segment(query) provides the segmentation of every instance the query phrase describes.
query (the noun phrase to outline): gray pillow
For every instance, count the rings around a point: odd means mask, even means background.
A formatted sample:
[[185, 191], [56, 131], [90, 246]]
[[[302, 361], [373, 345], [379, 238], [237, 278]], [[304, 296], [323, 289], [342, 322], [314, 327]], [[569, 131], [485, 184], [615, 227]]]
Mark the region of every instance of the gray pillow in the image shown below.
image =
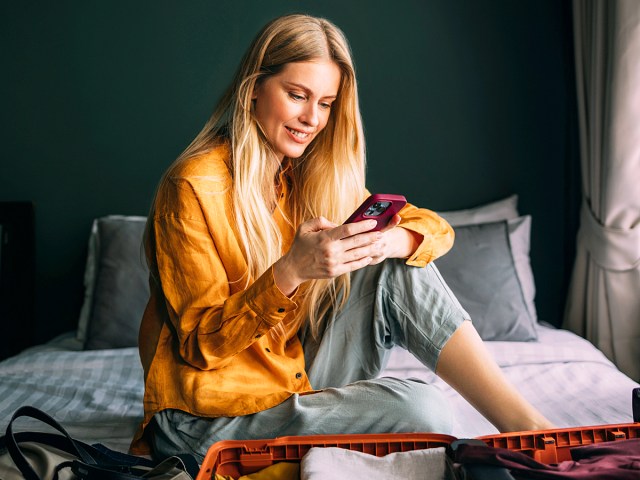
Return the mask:
[[142, 249], [142, 241], [146, 217], [113, 216], [95, 219], [89, 244], [89, 252], [85, 277], [85, 298], [78, 327], [78, 337], [85, 342], [85, 349], [101, 349], [130, 347], [137, 346], [138, 332], [142, 315], [149, 297], [148, 272]]
[[523, 289], [528, 310], [537, 323], [537, 314], [535, 306], [535, 284], [530, 262], [530, 246], [531, 216], [519, 216], [518, 207], [518, 195], [513, 195], [493, 202], [462, 210], [438, 212], [444, 218], [454, 227], [507, 220], [509, 227], [509, 236], [517, 274]]
[[483, 223], [514, 219], [519, 216], [518, 209], [518, 196], [515, 194], [500, 200], [475, 207], [467, 209], [450, 211], [438, 212], [445, 219], [454, 227], [458, 226]]
[[524, 294], [527, 307], [532, 318], [537, 322], [537, 313], [534, 301], [536, 291], [533, 273], [530, 261], [530, 242], [531, 224], [532, 220], [530, 215], [526, 215], [508, 221], [509, 238], [516, 271]]
[[509, 235], [509, 225], [507, 221], [454, 227], [456, 237], [454, 245], [450, 252], [435, 262], [445, 280], [469, 314], [474, 325], [483, 340], [520, 341], [536, 340], [535, 319], [529, 311], [522, 286], [517, 273]]

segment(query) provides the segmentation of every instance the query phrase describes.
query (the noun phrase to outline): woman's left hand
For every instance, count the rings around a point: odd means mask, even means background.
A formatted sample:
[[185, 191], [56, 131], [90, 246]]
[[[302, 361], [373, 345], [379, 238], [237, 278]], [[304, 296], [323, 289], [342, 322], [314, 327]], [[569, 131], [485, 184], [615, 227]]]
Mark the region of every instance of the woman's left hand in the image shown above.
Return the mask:
[[382, 235], [375, 243], [377, 253], [373, 255], [371, 265], [380, 263], [388, 258], [406, 258], [413, 254], [419, 245], [420, 242], [419, 235], [412, 232], [406, 229], [397, 227], [401, 220], [400, 216], [396, 214], [391, 219], [386, 227], [381, 230]]

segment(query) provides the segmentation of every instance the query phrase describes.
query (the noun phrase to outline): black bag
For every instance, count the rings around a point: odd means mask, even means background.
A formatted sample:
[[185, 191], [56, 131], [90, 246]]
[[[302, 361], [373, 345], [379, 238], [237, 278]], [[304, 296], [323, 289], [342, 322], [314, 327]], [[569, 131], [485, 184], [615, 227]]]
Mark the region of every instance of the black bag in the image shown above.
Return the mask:
[[[31, 406], [23, 406], [14, 413], [7, 427], [5, 436], [0, 438], [0, 470], [3, 480], [56, 480], [63, 478], [82, 480], [138, 480], [142, 477], [152, 480], [191, 480], [197, 476], [199, 467], [194, 457], [188, 454], [170, 457], [160, 462], [115, 451], [99, 444], [90, 445], [72, 438], [60, 424], [47, 414]], [[20, 417], [29, 417], [42, 421], [61, 433], [23, 432], [14, 433], [14, 421]]]

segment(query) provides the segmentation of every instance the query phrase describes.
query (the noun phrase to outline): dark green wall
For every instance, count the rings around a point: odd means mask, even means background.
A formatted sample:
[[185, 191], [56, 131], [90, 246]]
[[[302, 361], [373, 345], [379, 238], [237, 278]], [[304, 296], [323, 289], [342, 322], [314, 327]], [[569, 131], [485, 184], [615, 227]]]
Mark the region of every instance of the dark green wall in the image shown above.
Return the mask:
[[253, 35], [269, 19], [283, 13], [299, 11], [326, 16], [340, 26], [350, 39], [357, 67], [369, 157], [369, 185], [372, 190], [403, 193], [414, 203], [438, 210], [466, 207], [518, 193], [522, 212], [534, 215], [532, 264], [537, 281], [539, 317], [555, 322], [560, 318], [575, 229], [575, 148], [570, 20], [567, 2], [554, 0], [382, 1], [308, 0], [252, 1], [23, 1], [0, 5], [1, 121], [0, 200], [32, 200], [36, 206], [37, 288], [35, 342], [74, 327], [82, 300], [82, 274], [91, 219], [112, 213], [145, 215], [158, 177], [203, 125]]

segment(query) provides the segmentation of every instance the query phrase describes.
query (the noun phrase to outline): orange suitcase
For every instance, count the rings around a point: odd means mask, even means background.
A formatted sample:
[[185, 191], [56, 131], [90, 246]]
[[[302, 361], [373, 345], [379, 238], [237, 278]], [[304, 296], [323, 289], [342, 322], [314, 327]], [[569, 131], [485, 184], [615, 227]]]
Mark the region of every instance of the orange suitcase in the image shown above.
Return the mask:
[[[241, 476], [256, 472], [278, 462], [298, 462], [313, 447], [338, 447], [379, 456], [383, 456], [390, 453], [429, 448], [444, 447], [450, 451], [456, 442], [464, 441], [448, 435], [425, 433], [396, 433], [392, 434], [326, 435], [280, 437], [275, 439], [255, 440], [234, 440], [218, 442], [212, 445], [208, 451], [196, 480], [211, 480], [217, 474], [230, 476], [235, 479]], [[476, 438], [489, 446], [504, 448], [519, 451], [542, 463], [551, 464], [570, 459], [570, 448], [603, 442], [636, 438], [640, 438], [640, 423], [623, 424], [512, 433], [484, 436]], [[501, 478], [512, 478], [507, 474]], [[472, 474], [467, 478], [475, 478]]]

